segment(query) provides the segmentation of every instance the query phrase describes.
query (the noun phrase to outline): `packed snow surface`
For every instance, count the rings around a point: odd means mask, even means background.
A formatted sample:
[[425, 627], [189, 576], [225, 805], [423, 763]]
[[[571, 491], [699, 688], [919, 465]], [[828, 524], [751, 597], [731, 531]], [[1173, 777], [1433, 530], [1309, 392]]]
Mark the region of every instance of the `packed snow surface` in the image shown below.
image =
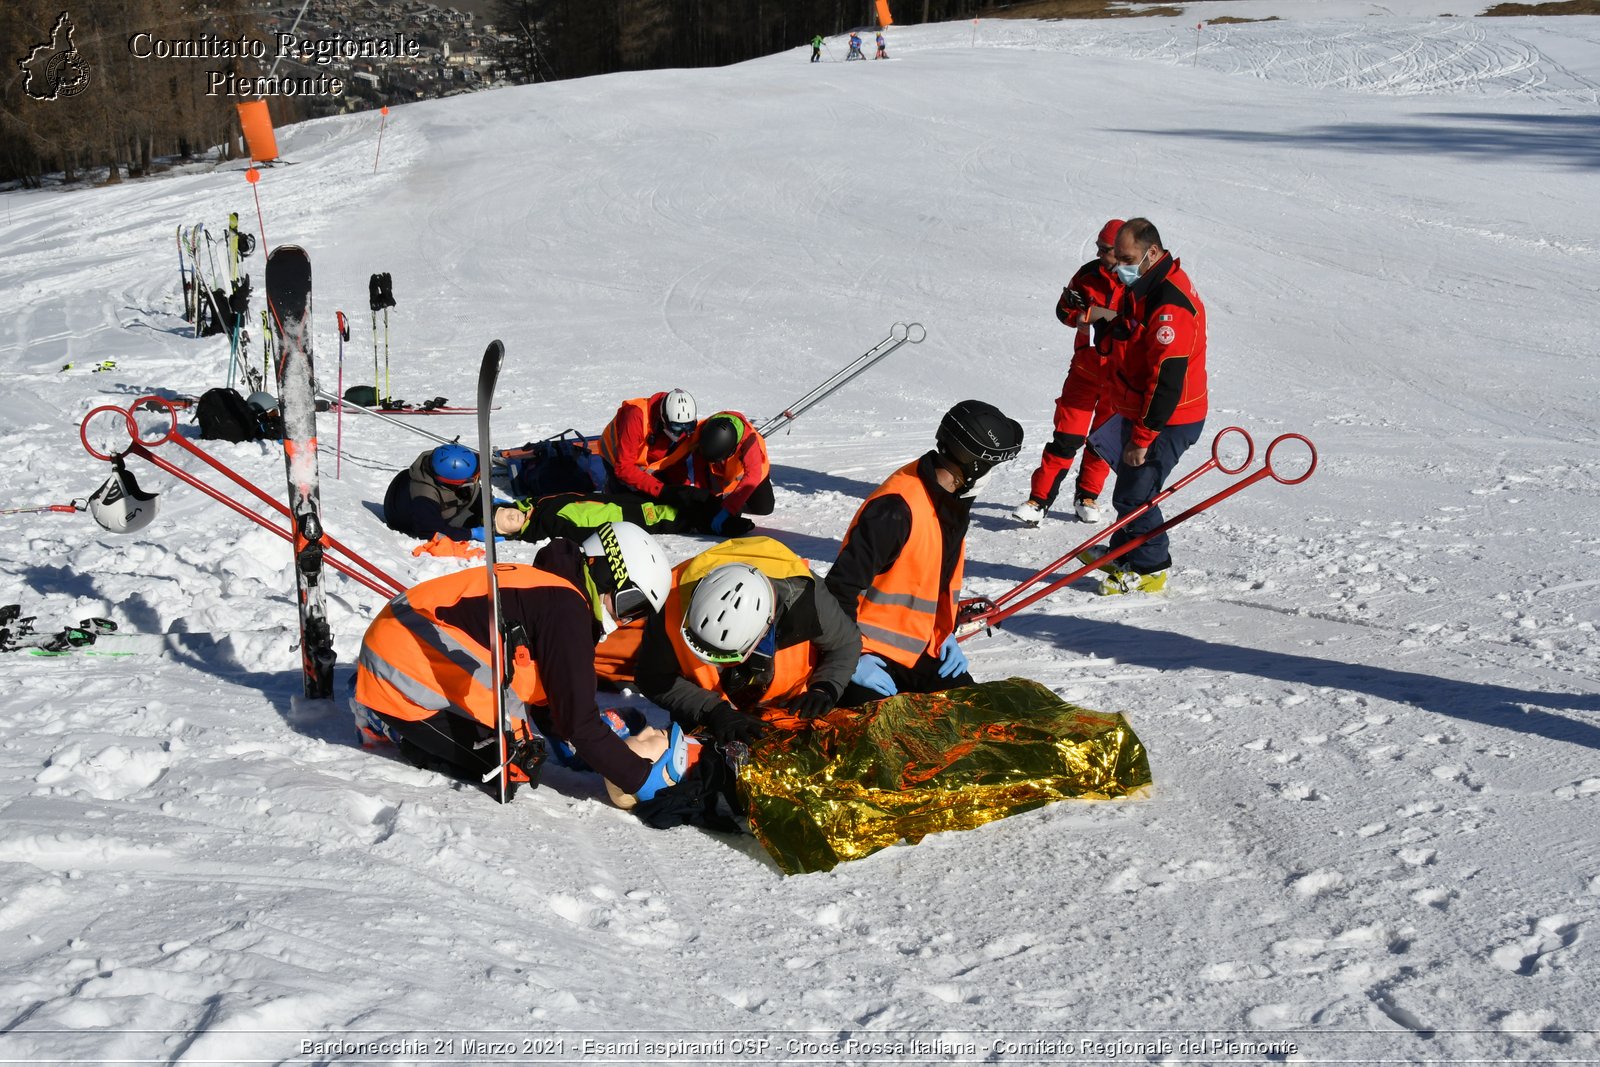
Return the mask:
[[[928, 332], [772, 441], [778, 512], [762, 526], [825, 570], [861, 497], [929, 444], [940, 412], [965, 396], [995, 402], [1027, 426], [1025, 457], [990, 479], [969, 539], [968, 593], [999, 593], [1089, 534], [1056, 514], [1034, 531], [1013, 524], [1071, 349], [1053, 303], [1107, 217], [1150, 216], [1197, 283], [1210, 313], [1211, 432], [1307, 435], [1321, 463], [1304, 485], [1256, 484], [1179, 529], [1169, 596], [1099, 599], [1083, 581], [967, 645], [978, 678], [1029, 676], [1084, 706], [1127, 713], [1150, 752], [1155, 788], [1142, 800], [1061, 804], [807, 876], [781, 877], [753, 840], [649, 829], [607, 804], [597, 779], [561, 770], [502, 810], [480, 793], [358, 748], [344, 710], [302, 700], [288, 546], [137, 459], [129, 466], [162, 503], [151, 527], [119, 539], [78, 514], [0, 515], [0, 597], [53, 624], [99, 614], [161, 641], [132, 655], [0, 659], [0, 1051], [8, 1061], [337, 1062], [365, 1059], [642, 1062], [649, 1051], [581, 1042], [703, 1041], [671, 1062], [1058, 1062], [1099, 1041], [1091, 1060], [1595, 1060], [1600, 889], [1600, 466], [1595, 279], [1600, 268], [1600, 18], [1473, 19], [1459, 4], [1238, 1], [1163, 20], [963, 23], [891, 30], [889, 62], [808, 64], [804, 49], [725, 69], [651, 72], [511, 89], [391, 109], [377, 171], [375, 113], [280, 129], [285, 165], [263, 171], [259, 216], [241, 165], [95, 189], [6, 193], [0, 227], [0, 484], [8, 508], [82, 498], [108, 473], [77, 442], [84, 413], [156, 390], [192, 394], [227, 380], [227, 341], [192, 339], [181, 320], [174, 230], [239, 210], [249, 230], [309, 249], [315, 276], [315, 353], [324, 385], [373, 380], [368, 274], [391, 271], [390, 374], [396, 396], [469, 403], [484, 344], [505, 340], [497, 444], [602, 426], [622, 399], [681, 384], [712, 409], [771, 416], [903, 320]], [[386, 482], [430, 442], [376, 421], [346, 417], [335, 480], [335, 421], [321, 416], [322, 495], [327, 529], [408, 584], [459, 564], [416, 557], [374, 514]], [[341, 692], [378, 596], [330, 575]], [[215, 455], [276, 493], [285, 467], [274, 446], [210, 444]], [[548, 1043], [502, 1055], [467, 1042], [543, 1037]], [[1182, 505], [1229, 484], [1213, 472], [1173, 500]], [[470, 417], [415, 422], [471, 441]], [[1194, 27], [1225, 12], [1279, 21]], [[1293, 474], [1307, 454], [1291, 444], [1276, 457]], [[335, 310], [355, 326], [340, 359]], [[708, 542], [673, 538], [677, 559]]]

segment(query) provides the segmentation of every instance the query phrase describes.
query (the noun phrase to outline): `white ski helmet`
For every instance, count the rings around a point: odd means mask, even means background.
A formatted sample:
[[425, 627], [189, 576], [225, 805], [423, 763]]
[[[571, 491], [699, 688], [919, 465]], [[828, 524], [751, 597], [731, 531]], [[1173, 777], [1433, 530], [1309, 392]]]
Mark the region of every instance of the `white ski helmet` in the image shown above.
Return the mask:
[[258, 390], [251, 393], [245, 403], [261, 415], [278, 410], [279, 405], [278, 398], [263, 390]]
[[580, 551], [593, 560], [605, 562], [598, 570], [596, 586], [601, 593], [613, 593], [614, 612], [601, 612], [602, 629], [608, 634], [622, 623], [664, 607], [671, 584], [671, 571], [664, 549], [649, 532], [629, 522], [611, 522], [598, 526], [580, 546]]
[[157, 510], [157, 494], [143, 492], [119, 459], [114, 461], [114, 472], [90, 497], [88, 507], [92, 516], [100, 526], [113, 533], [132, 533], [144, 528], [155, 518]]
[[680, 388], [674, 388], [665, 395], [661, 407], [661, 420], [664, 431], [675, 441], [693, 431], [697, 423], [697, 406], [691, 394]]
[[682, 625], [682, 635], [689, 649], [704, 662], [719, 665], [743, 662], [771, 628], [775, 617], [775, 592], [769, 577], [748, 563], [727, 563], [714, 568], [697, 583]]

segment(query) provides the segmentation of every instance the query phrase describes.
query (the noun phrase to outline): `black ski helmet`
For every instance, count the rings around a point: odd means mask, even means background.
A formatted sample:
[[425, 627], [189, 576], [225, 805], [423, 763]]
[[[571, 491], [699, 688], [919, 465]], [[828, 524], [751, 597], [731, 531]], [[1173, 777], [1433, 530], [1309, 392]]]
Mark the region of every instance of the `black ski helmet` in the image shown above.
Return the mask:
[[977, 400], [964, 400], [952, 407], [944, 416], [937, 432], [936, 440], [939, 452], [958, 466], [967, 482], [971, 483], [982, 477], [997, 464], [1014, 459], [1020, 452], [1023, 442], [1023, 430], [1019, 423], [1005, 415], [993, 405]]
[[157, 510], [157, 494], [143, 492], [119, 458], [113, 460], [114, 472], [90, 497], [88, 505], [91, 515], [101, 527], [112, 533], [132, 533], [144, 528], [155, 518]]
[[721, 412], [706, 419], [700, 426], [698, 450], [703, 459], [712, 463], [724, 461], [732, 455], [742, 440], [744, 429], [741, 419], [731, 413]]

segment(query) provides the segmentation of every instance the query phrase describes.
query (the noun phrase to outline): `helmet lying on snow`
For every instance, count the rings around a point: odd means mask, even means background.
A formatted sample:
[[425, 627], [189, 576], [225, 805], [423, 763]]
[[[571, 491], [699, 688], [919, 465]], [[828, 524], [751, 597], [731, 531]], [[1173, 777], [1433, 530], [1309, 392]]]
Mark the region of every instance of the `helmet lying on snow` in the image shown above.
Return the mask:
[[144, 528], [155, 518], [157, 511], [157, 494], [143, 492], [132, 475], [125, 467], [120, 459], [115, 459], [113, 473], [91, 496], [88, 503], [89, 512], [101, 527], [113, 533], [132, 533]]

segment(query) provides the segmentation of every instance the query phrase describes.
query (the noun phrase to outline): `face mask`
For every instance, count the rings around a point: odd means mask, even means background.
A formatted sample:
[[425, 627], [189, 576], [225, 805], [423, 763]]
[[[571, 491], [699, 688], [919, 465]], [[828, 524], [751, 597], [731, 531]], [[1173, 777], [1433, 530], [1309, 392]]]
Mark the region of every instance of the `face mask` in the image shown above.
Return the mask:
[[1114, 269], [1123, 285], [1130, 286], [1137, 282], [1140, 276], [1144, 257], [1142, 255], [1139, 261], [1133, 264], [1115, 264]]
[[957, 494], [960, 498], [967, 499], [975, 498], [980, 487], [988, 476], [989, 471], [985, 471], [967, 481], [965, 485]]

